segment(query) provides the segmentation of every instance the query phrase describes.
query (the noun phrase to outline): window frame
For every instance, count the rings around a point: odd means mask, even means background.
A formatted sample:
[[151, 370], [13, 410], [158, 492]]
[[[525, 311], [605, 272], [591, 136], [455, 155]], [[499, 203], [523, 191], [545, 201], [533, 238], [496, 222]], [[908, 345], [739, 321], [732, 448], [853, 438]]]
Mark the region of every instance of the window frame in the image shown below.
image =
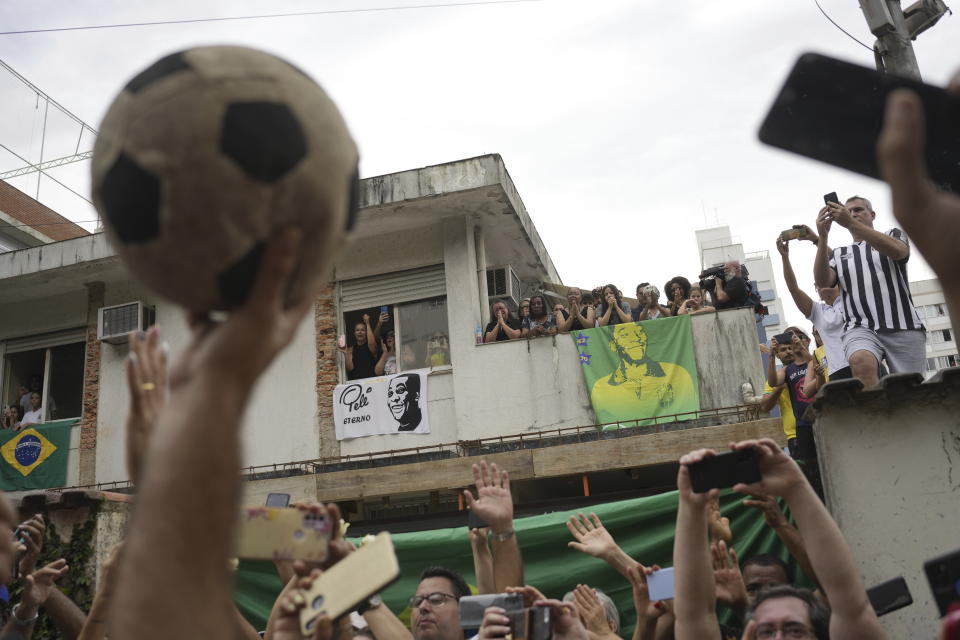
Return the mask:
[[[0, 355], [3, 365], [0, 369], [0, 392], [4, 391], [10, 378], [11, 363], [8, 357], [20, 353], [43, 350], [43, 366], [41, 396], [42, 416], [42, 421], [46, 422], [50, 420], [48, 399], [51, 375], [52, 357], [52, 350], [61, 346], [76, 344], [83, 344], [85, 350], [87, 345], [87, 327], [77, 327], [64, 330], [4, 339], [0, 341]], [[65, 416], [56, 418], [56, 420], [82, 418], [82, 405], [83, 388], [81, 385], [81, 413], [77, 416]], [[84, 372], [81, 371], [81, 380]]]

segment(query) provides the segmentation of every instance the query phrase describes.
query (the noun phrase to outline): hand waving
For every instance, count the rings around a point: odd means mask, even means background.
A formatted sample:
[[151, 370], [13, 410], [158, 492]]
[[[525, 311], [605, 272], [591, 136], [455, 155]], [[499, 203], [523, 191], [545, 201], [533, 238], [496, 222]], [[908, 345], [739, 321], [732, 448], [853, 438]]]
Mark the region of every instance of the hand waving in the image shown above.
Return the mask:
[[603, 559], [607, 557], [617, 549], [616, 542], [603, 525], [598, 516], [591, 512], [589, 520], [582, 512], [570, 517], [566, 524], [568, 529], [575, 539], [575, 541], [568, 542], [568, 546], [591, 556]]
[[66, 574], [69, 569], [66, 560], [61, 558], [50, 563], [41, 569], [31, 574], [26, 577], [21, 601], [23, 606], [27, 608], [42, 606], [48, 598], [56, 580]]
[[132, 333], [129, 341], [130, 349], [126, 365], [128, 388], [130, 399], [130, 407], [126, 425], [127, 441], [127, 460], [129, 475], [134, 484], [138, 483], [143, 459], [153, 430], [167, 397], [167, 349], [159, 342], [159, 327], [154, 325], [144, 334], [137, 332]]
[[472, 465], [474, 481], [477, 488], [477, 498], [468, 490], [464, 490], [464, 496], [468, 507], [482, 519], [489, 524], [493, 533], [502, 533], [512, 530], [513, 516], [513, 503], [510, 491], [509, 475], [506, 470], [500, 470], [495, 463], [488, 466], [485, 460], [481, 460], [480, 464]]
[[745, 608], [747, 603], [747, 594], [745, 584], [739, 566], [736, 551], [732, 548], [728, 549], [726, 543], [722, 541], [711, 545], [717, 601], [739, 610]]

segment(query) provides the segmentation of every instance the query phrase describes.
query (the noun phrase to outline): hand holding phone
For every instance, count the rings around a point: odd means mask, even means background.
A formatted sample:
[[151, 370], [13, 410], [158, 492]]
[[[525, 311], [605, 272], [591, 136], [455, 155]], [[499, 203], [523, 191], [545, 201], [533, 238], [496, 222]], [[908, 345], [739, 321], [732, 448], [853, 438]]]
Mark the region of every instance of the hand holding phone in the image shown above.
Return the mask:
[[839, 199], [836, 192], [831, 192], [823, 196], [824, 202], [825, 205], [829, 206], [830, 203], [840, 204]]
[[762, 478], [755, 452], [751, 449], [745, 449], [706, 457], [698, 462], [688, 465], [693, 493], [705, 493], [713, 489], [720, 489], [732, 487], [738, 484], [751, 484], [760, 482]]
[[675, 584], [674, 568], [670, 568], [662, 569], [655, 571], [646, 577], [649, 598], [651, 602], [670, 599], [674, 598]]

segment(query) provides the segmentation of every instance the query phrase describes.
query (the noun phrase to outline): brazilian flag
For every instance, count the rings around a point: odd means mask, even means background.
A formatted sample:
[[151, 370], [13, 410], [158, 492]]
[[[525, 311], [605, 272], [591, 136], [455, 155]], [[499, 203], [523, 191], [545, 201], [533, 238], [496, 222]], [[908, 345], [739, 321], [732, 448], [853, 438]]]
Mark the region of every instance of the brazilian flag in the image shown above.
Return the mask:
[[19, 432], [0, 431], [0, 489], [7, 491], [17, 491], [61, 487], [66, 484], [67, 466], [71, 428], [77, 421], [72, 419], [31, 426]]

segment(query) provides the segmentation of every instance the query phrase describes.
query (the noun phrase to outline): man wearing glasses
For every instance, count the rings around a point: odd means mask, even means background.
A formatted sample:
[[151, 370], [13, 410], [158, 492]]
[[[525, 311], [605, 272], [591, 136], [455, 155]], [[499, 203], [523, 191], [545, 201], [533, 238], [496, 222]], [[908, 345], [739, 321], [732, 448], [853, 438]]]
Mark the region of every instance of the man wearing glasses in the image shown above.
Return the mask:
[[470, 594], [470, 590], [462, 576], [451, 570], [441, 567], [432, 567], [423, 571], [416, 594], [410, 600], [411, 610], [411, 631], [415, 640], [463, 640], [464, 635], [460, 624], [458, 603], [461, 598]]

